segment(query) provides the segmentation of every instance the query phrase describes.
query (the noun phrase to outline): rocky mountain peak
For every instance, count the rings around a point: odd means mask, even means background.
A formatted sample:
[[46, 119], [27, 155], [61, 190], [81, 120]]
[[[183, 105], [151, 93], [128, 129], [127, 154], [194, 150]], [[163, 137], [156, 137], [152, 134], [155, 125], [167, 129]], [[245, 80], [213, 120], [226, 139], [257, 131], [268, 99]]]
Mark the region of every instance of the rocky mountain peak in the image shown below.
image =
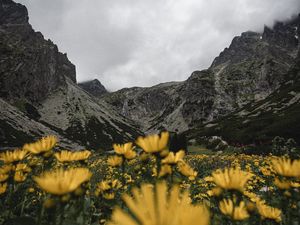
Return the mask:
[[18, 101], [36, 103], [46, 98], [52, 92], [61, 86], [66, 84], [67, 78], [76, 83], [76, 76], [75, 67], [68, 59], [66, 55], [59, 52], [57, 46], [49, 40], [45, 40], [42, 34], [34, 31], [28, 21], [28, 13], [26, 7], [10, 0], [1, 0], [0, 3], [0, 65], [0, 97], [13, 102]]
[[28, 23], [29, 18], [28, 16], [28, 12], [25, 6], [22, 5], [14, 2], [11, 0], [1, 0], [0, 5], [0, 24], [24, 24]]
[[79, 86], [93, 96], [98, 97], [99, 97], [104, 94], [108, 92], [104, 86], [101, 83], [98, 79], [94, 79], [94, 80], [83, 82], [78, 84]]

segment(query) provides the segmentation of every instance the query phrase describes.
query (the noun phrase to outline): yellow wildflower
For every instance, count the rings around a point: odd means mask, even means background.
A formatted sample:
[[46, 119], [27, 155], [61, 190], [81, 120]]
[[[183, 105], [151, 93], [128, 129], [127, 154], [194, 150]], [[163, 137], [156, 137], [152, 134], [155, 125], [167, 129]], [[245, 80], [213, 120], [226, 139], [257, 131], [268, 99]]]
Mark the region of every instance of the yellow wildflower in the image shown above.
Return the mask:
[[232, 200], [230, 199], [224, 199], [219, 203], [219, 207], [222, 213], [230, 217], [234, 220], [244, 220], [248, 218], [249, 216], [246, 206], [244, 201], [240, 201], [239, 206], [234, 206], [234, 204]]
[[288, 177], [300, 177], [300, 160], [292, 160], [288, 158], [284, 157], [280, 157], [282, 158], [277, 158], [272, 160], [273, 168], [277, 174]]
[[55, 153], [54, 155], [58, 161], [62, 162], [66, 162], [77, 161], [86, 160], [91, 154], [91, 152], [87, 150], [83, 151], [72, 152], [70, 151], [64, 150], [58, 153]]
[[214, 187], [214, 188], [208, 191], [207, 192], [208, 195], [211, 196], [219, 196], [222, 192], [223, 190], [222, 189], [218, 187]]
[[162, 166], [159, 173], [159, 177], [162, 177], [168, 174], [170, 174], [171, 176], [172, 172], [172, 167], [169, 165], [166, 164]]
[[0, 195], [6, 192], [7, 187], [7, 183], [2, 184], [4, 183], [0, 183]]
[[107, 225], [125, 225], [152, 224], [175, 225], [179, 225], [183, 224], [188, 225], [194, 225], [196, 220], [198, 225], [209, 225], [209, 213], [206, 207], [199, 205], [192, 205], [189, 196], [189, 192], [184, 192], [181, 196], [178, 186], [173, 187], [168, 195], [168, 189], [166, 183], [158, 183], [154, 189], [151, 185], [143, 184], [140, 189], [135, 188], [132, 190], [133, 198], [126, 194], [123, 197], [126, 204], [136, 219], [132, 218], [129, 214], [118, 207], [113, 210], [112, 219]]
[[212, 173], [213, 180], [215, 184], [224, 189], [234, 189], [243, 192], [244, 189], [247, 182], [252, 176], [253, 175], [249, 173], [236, 168], [235, 169], [233, 168], [227, 169], [229, 168], [225, 168], [225, 170], [223, 171], [218, 170]]
[[159, 135], [158, 134], [150, 135], [149, 135], [145, 137], [139, 137], [136, 142], [136, 144], [140, 146], [145, 152], [152, 153], [160, 152], [166, 149], [167, 147], [169, 137], [169, 133], [167, 132], [163, 132]]
[[181, 150], [175, 154], [173, 153], [175, 152], [170, 152], [167, 156], [167, 157], [162, 160], [162, 163], [171, 164], [177, 164], [180, 160], [181, 162], [184, 156], [185, 156], [185, 152], [182, 150]]
[[22, 163], [20, 163], [16, 165], [15, 171], [16, 171], [31, 172], [31, 168], [26, 164]]
[[116, 153], [120, 155], [125, 155], [123, 156], [127, 159], [132, 159], [136, 157], [136, 152], [134, 150], [133, 143], [131, 142], [123, 144], [113, 144], [113, 147]]
[[16, 171], [14, 175], [14, 180], [17, 182], [24, 182], [26, 180], [27, 176], [27, 174], [22, 171]]
[[188, 164], [182, 161], [179, 163], [178, 164], [178, 169], [181, 174], [187, 177], [191, 180], [195, 180], [196, 176], [197, 176], [197, 172], [192, 169]]
[[41, 153], [50, 151], [56, 144], [57, 142], [57, 138], [54, 136], [46, 136], [48, 137], [43, 137], [43, 138], [33, 143], [23, 145], [23, 149], [30, 152], [34, 154], [39, 154]]
[[289, 189], [291, 187], [291, 183], [288, 181], [282, 181], [280, 180], [276, 177], [274, 181], [274, 184], [280, 189]]
[[91, 178], [92, 174], [88, 169], [84, 168], [74, 168], [67, 170], [59, 169], [55, 171], [46, 172], [40, 176], [38, 177], [34, 177], [34, 179], [39, 186], [45, 191], [55, 195], [63, 195], [72, 192], [78, 188], [81, 184], [87, 181]]
[[0, 174], [0, 182], [3, 182], [7, 180], [9, 176], [10, 175], [4, 174]]
[[112, 193], [103, 193], [103, 198], [108, 199], [106, 200], [111, 200], [115, 198], [115, 193], [111, 192]]
[[112, 166], [113, 167], [121, 166], [123, 162], [123, 158], [119, 156], [116, 155], [114, 156], [109, 157], [107, 161], [108, 165]]
[[15, 149], [17, 150], [11, 151], [7, 151], [0, 154], [0, 160], [1, 160], [6, 164], [7, 164], [23, 160], [28, 154], [29, 153], [25, 150]]
[[265, 218], [275, 220], [276, 222], [280, 222], [281, 220], [281, 210], [276, 208], [265, 205], [264, 202], [257, 202], [256, 204], [258, 211], [262, 218]]

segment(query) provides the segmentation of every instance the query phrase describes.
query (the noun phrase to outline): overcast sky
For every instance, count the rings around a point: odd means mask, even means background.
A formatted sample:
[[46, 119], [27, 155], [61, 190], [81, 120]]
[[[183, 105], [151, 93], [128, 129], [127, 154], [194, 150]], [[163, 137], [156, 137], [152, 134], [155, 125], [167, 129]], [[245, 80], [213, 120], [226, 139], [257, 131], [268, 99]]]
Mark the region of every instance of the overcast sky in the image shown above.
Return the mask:
[[208, 68], [212, 61], [223, 49], [229, 45], [233, 37], [247, 30], [262, 31], [264, 24], [271, 26], [275, 20], [284, 20], [290, 18], [293, 14], [300, 13], [300, 0], [294, 0], [48, 0], [16, 0], [28, 7], [30, 21], [34, 29], [43, 33], [46, 39], [52, 39], [58, 46], [60, 51], [67, 54], [71, 62], [76, 65], [78, 82], [97, 78], [110, 90], [116, 90], [124, 87], [139, 86], [149, 86], [168, 81], [176, 81], [185, 80], [193, 71]]

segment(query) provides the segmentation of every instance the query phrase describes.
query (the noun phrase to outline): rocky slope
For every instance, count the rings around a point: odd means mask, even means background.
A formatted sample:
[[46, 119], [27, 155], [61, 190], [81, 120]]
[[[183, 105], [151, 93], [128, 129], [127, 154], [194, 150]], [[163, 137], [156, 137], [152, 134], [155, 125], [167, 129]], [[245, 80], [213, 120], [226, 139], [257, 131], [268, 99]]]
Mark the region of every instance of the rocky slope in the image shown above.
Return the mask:
[[1, 106], [0, 147], [11, 146], [26, 142], [47, 134], [56, 134], [63, 139], [67, 146], [73, 147], [69, 143], [77, 143], [78, 147], [82, 146], [94, 149], [102, 149], [111, 148], [112, 142], [121, 142], [132, 139], [141, 134], [138, 128], [130, 124], [131, 122], [111, 109], [107, 104], [98, 102], [76, 84], [75, 66], [69, 61], [66, 55], [59, 52], [57, 46], [49, 40], [45, 40], [42, 34], [34, 31], [28, 21], [27, 8], [10, 0], [1, 0], [0, 5], [0, 95]]
[[284, 83], [270, 95], [263, 100], [251, 103], [224, 117], [206, 124], [196, 123], [195, 128], [188, 131], [186, 133], [191, 139], [195, 138], [196, 139], [203, 136], [209, 136], [218, 135], [232, 143], [252, 144], [255, 143], [268, 143], [276, 136], [281, 136], [287, 138], [294, 138], [299, 145], [300, 141], [300, 69], [300, 52], [299, 54], [296, 63], [290, 71], [286, 74]]
[[230, 46], [223, 51], [213, 62], [211, 66], [206, 70], [193, 72], [191, 76], [184, 82], [177, 82], [161, 84], [148, 88], [128, 88], [102, 96], [101, 99], [113, 105], [118, 112], [127, 117], [136, 121], [146, 132], [166, 128], [170, 130], [177, 128], [182, 131], [188, 130], [199, 124], [203, 124], [226, 115], [252, 102], [260, 101], [268, 96], [284, 82], [287, 73], [295, 63], [295, 59], [299, 49], [300, 15], [287, 22], [279, 22], [272, 28], [265, 27], [263, 33], [247, 32], [243, 33], [239, 36], [234, 38]]
[[99, 80], [95, 79], [93, 80], [80, 83], [78, 83], [79, 87], [80, 87], [87, 92], [93, 96], [98, 97], [102, 96], [103, 94], [108, 93], [108, 92], [104, 86], [103, 86]]

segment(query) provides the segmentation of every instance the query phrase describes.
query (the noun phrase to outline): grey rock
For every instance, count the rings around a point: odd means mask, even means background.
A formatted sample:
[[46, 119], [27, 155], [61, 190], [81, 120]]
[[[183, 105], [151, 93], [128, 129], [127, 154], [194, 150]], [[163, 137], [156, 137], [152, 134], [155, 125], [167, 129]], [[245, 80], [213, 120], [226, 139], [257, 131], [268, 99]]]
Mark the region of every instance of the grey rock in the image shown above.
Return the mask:
[[108, 92], [104, 86], [103, 86], [99, 80], [95, 79], [93, 80], [80, 83], [78, 83], [78, 86], [82, 88], [84, 90], [90, 94], [95, 97], [99, 97], [103, 95], [104, 94], [108, 93]]

